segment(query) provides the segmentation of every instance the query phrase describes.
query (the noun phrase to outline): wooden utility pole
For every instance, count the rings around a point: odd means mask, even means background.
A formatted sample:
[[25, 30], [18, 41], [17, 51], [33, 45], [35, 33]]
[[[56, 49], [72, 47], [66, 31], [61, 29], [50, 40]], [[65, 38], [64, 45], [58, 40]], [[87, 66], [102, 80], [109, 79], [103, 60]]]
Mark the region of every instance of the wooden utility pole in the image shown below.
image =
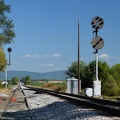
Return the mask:
[[80, 44], [79, 46], [80, 42], [80, 21], [78, 19], [78, 95], [81, 90], [81, 89], [80, 86], [81, 88], [80, 83], [81, 85], [80, 80]]

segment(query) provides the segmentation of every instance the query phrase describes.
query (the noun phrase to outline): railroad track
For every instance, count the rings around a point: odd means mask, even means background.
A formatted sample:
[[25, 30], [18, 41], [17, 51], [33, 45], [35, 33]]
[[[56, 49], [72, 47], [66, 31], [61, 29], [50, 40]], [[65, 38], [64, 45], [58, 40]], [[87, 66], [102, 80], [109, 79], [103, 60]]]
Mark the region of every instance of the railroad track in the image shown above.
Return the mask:
[[106, 100], [95, 98], [85, 96], [72, 94], [60, 92], [49, 90], [38, 88], [27, 86], [26, 87], [30, 89], [28, 90], [32, 90], [36, 91], [37, 94], [42, 93], [46, 93], [60, 98], [65, 99], [79, 106], [85, 106], [91, 108], [95, 108], [93, 109], [99, 110], [112, 116], [116, 116], [120, 117], [120, 103], [118, 102], [117, 102]]
[[29, 108], [29, 104], [28, 104], [25, 96], [23, 90], [19, 84], [18, 86], [13, 92], [13, 94], [10, 98], [10, 99], [7, 104], [1, 116], [0, 120], [34, 120], [34, 119], [31, 113]]
[[[114, 116], [118, 116], [116, 120], [120, 119], [118, 117], [120, 116], [118, 112], [120, 112], [120, 103], [116, 102], [114, 102], [98, 99], [88, 97], [84, 96], [70, 94], [66, 93], [43, 89], [37, 88], [32, 87], [28, 86], [19, 85], [17, 89], [16, 88], [11, 97], [12, 98], [16, 98], [18, 99], [14, 102], [15, 101], [9, 101], [2, 115], [1, 120], [45, 120], [49, 120], [59, 118], [59, 120], [63, 120], [64, 119], [66, 120], [75, 118], [76, 119], [81, 117], [83, 116], [84, 118], [86, 114], [92, 116], [91, 112], [94, 111], [96, 109], [101, 111], [96, 111], [93, 116], [96, 114], [96, 118], [99, 115], [108, 116], [112, 117], [112, 115]], [[91, 111], [90, 113], [84, 113], [82, 112], [88, 110], [87, 109]], [[71, 107], [69, 106], [73, 106], [74, 103], [76, 106], [77, 104], [77, 108], [74, 106], [75, 107]], [[54, 100], [52, 99], [56, 99], [56, 103]], [[85, 108], [84, 110], [84, 106], [86, 106]], [[62, 100], [65, 99], [65, 101]], [[73, 104], [70, 104], [72, 102]], [[93, 108], [95, 109], [91, 109], [91, 108]], [[55, 110], [55, 111], [53, 110], [54, 108]], [[71, 102], [67, 102], [68, 101], [69, 101]], [[104, 112], [99, 112], [102, 111]], [[83, 107], [83, 111], [82, 110]], [[112, 107], [112, 111], [111, 109]]]

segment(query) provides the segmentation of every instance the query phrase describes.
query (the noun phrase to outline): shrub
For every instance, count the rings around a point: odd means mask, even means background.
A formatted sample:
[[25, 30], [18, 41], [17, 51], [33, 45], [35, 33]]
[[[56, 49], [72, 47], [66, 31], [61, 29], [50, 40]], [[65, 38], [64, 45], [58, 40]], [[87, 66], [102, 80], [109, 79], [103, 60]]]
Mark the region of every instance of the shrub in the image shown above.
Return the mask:
[[1, 80], [0, 83], [0, 89], [3, 87], [2, 82]]
[[118, 96], [119, 94], [119, 90], [120, 90], [118, 86], [116, 81], [115, 81], [111, 75], [107, 78], [109, 79], [107, 80], [102, 81], [102, 93], [103, 95], [114, 96]]

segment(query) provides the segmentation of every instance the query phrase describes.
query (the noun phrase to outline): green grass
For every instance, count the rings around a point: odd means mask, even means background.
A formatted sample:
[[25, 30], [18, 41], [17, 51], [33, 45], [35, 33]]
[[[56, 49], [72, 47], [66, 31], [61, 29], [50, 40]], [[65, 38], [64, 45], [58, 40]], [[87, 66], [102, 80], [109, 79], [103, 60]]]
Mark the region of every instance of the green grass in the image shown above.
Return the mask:
[[43, 82], [39, 83], [41, 82], [32, 82], [31, 86], [32, 85], [33, 86], [42, 87], [44, 83]]
[[120, 102], [120, 96], [103, 96], [102, 95], [103, 99], [115, 101]]

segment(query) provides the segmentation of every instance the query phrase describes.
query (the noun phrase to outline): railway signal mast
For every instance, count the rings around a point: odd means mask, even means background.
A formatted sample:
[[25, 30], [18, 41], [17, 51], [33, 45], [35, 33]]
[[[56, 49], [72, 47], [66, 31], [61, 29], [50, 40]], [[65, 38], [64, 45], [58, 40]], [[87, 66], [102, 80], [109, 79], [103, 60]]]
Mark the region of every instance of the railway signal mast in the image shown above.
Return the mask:
[[7, 88], [7, 69], [10, 64], [11, 66], [10, 58], [10, 54], [12, 50], [12, 48], [10, 46], [7, 50], [9, 53], [9, 61], [6, 66], [5, 70], [5, 74], [6, 84], [6, 90]]
[[100, 17], [98, 16], [96, 16], [92, 19], [91, 24], [94, 30], [93, 33], [95, 33], [95, 37], [92, 39], [91, 44], [94, 50], [95, 50], [94, 55], [95, 53], [96, 65], [96, 77], [94, 82], [93, 80], [93, 97], [101, 97], [101, 81], [99, 81], [98, 76], [98, 50], [102, 48], [104, 45], [104, 41], [101, 37], [97, 35], [98, 31], [98, 30], [102, 28], [104, 24], [104, 20]]

